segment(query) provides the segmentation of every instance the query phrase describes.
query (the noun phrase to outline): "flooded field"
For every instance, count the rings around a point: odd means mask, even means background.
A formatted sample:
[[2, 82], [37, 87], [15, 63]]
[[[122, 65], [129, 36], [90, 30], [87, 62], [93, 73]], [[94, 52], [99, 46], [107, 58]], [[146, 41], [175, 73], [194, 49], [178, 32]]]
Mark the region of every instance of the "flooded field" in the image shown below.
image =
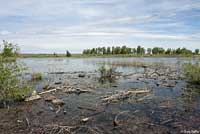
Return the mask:
[[[19, 61], [25, 63], [29, 69], [26, 73], [25, 78], [29, 81], [31, 73], [41, 73], [43, 78], [38, 81], [30, 81], [30, 83], [37, 92], [40, 93], [41, 99], [27, 102], [22, 102], [13, 106], [8, 109], [0, 109], [0, 133], [36, 133], [58, 134], [67, 133], [72, 133], [110, 134], [126, 133], [131, 134], [135, 133], [140, 134], [146, 133], [151, 134], [159, 133], [168, 134], [185, 133], [189, 131], [194, 131], [200, 133], [200, 87], [191, 87], [185, 80], [182, 69], [182, 64], [186, 62], [195, 62], [199, 59], [158, 58], [28, 58], [26, 59], [19, 59]], [[99, 68], [103, 65], [115, 68], [115, 75], [110, 79], [102, 79], [99, 72]], [[53, 102], [60, 99], [60, 103]]]

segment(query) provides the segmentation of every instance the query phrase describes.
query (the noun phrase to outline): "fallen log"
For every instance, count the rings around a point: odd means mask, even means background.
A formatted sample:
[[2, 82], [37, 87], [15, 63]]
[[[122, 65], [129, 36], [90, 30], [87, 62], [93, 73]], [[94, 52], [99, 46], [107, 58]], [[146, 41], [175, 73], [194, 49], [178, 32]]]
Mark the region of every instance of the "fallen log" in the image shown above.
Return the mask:
[[25, 99], [26, 102], [30, 101], [37, 100], [41, 98], [41, 96], [37, 95], [33, 95], [35, 96], [31, 96]]

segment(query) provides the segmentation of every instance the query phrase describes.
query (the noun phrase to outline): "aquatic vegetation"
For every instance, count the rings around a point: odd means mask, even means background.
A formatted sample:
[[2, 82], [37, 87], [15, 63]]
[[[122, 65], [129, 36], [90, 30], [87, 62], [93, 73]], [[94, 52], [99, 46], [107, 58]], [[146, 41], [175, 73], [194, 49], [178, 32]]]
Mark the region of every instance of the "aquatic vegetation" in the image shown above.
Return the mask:
[[31, 79], [34, 80], [42, 80], [42, 74], [40, 73], [34, 73], [31, 75]]
[[189, 83], [196, 84], [200, 84], [200, 63], [194, 63], [196, 64], [189, 63], [185, 63], [183, 67], [184, 69], [184, 73]]
[[104, 65], [99, 68], [100, 76], [102, 78], [113, 78], [116, 71], [116, 70], [117, 69], [112, 66]]
[[[113, 67], [114, 66], [127, 66], [138, 67], [142, 67], [153, 66], [153, 64], [149, 63], [141, 62], [138, 61], [134, 62], [115, 62], [111, 63]], [[154, 66], [156, 64], [155, 62]]]

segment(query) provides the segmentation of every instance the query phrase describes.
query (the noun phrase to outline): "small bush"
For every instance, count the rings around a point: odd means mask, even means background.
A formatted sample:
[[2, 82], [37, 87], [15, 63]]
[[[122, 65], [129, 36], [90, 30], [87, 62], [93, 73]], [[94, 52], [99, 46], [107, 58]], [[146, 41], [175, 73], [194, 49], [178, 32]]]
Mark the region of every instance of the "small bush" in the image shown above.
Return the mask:
[[30, 88], [23, 79], [22, 76], [23, 76], [23, 72], [25, 69], [25, 67], [23, 65], [16, 61], [16, 53], [17, 53], [14, 46], [10, 43], [7, 47], [7, 42], [4, 41], [3, 49], [0, 54], [1, 54], [0, 57], [0, 103], [3, 103], [5, 107], [6, 106], [6, 102], [24, 99], [29, 92], [30, 92]]
[[19, 78], [23, 75], [22, 72], [23, 68], [18, 64], [20, 63], [14, 62], [5, 62], [1, 57], [0, 60], [0, 101], [20, 100], [23, 99], [29, 93], [30, 89], [27, 85], [23, 83], [22, 79]]
[[184, 66], [184, 73], [188, 81], [189, 82], [193, 84], [200, 84], [200, 63], [194, 63], [196, 64], [189, 63], [185, 63]]
[[42, 74], [40, 73], [34, 73], [31, 75], [31, 79], [34, 80], [42, 80]]

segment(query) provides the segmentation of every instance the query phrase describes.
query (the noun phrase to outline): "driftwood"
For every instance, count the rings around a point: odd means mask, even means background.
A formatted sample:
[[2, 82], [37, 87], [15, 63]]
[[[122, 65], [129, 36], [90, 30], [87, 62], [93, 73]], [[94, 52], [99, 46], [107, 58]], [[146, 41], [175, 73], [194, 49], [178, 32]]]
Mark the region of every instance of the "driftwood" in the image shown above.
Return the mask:
[[58, 87], [57, 87], [53, 89], [38, 93], [40, 95], [48, 93], [55, 92], [58, 90], [59, 90], [63, 92], [71, 94], [72, 93], [78, 94], [83, 93], [90, 92], [90, 90], [77, 88], [76, 87], [68, 86], [60, 86]]
[[32, 95], [34, 96], [31, 96], [25, 99], [26, 102], [31, 101], [37, 100], [42, 98], [40, 97], [42, 96], [36, 95]]
[[56, 92], [58, 90], [56, 89], [52, 89], [50, 90], [38, 93], [40, 95], [52, 92]]
[[83, 89], [71, 87], [66, 87], [62, 90], [66, 93], [72, 93], [79, 94], [83, 93], [90, 92], [90, 90]]
[[126, 99], [130, 97], [130, 95], [135, 94], [141, 94], [148, 93], [151, 91], [149, 90], [136, 90], [132, 91], [133, 90], [129, 91], [123, 91], [112, 95], [107, 97], [103, 97], [105, 98], [101, 100], [104, 102], [108, 102], [106, 103], [115, 102]]

